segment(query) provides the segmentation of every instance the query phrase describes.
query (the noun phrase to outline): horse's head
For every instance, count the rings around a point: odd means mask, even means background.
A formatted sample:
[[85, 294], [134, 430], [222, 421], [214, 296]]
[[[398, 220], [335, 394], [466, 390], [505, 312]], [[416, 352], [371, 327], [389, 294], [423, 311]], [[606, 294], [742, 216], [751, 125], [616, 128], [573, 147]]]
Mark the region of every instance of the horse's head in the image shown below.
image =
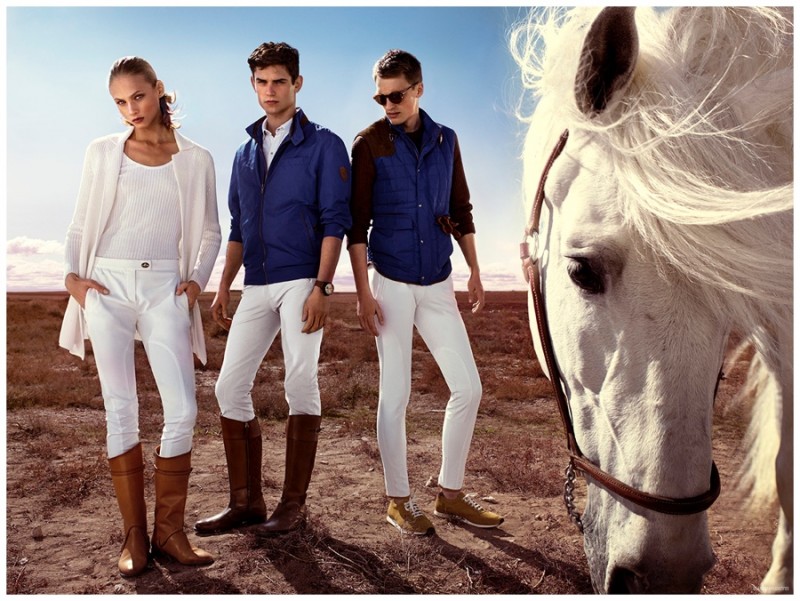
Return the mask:
[[[569, 49], [569, 29], [544, 56], [538, 88], [541, 97], [531, 123], [525, 150], [525, 184], [533, 190], [561, 130], [570, 129], [568, 142], [548, 173], [539, 230], [538, 261], [557, 370], [569, 401], [577, 442], [585, 456], [604, 471], [639, 491], [682, 500], [708, 491], [712, 462], [711, 436], [713, 400], [732, 317], [722, 309], [701, 271], [683, 270], [682, 260], [692, 256], [692, 236], [713, 235], [713, 230], [692, 230], [691, 215], [683, 215], [681, 190], [702, 198], [702, 186], [713, 187], [733, 169], [716, 167], [724, 155], [705, 156], [682, 147], [711, 132], [711, 122], [733, 118], [736, 106], [722, 97], [729, 92], [721, 81], [719, 90], [706, 90], [706, 97], [719, 95], [719, 109], [731, 113], [721, 116], [691, 107], [666, 108], [665, 96], [683, 94], [686, 78], [700, 77], [704, 65], [686, 65], [668, 55], [671, 44], [701, 43], [699, 39], [688, 40], [673, 26], [670, 33], [654, 34], [661, 16], [650, 12], [647, 31], [638, 31], [633, 9], [607, 9], [581, 23], [573, 16], [572, 30], [580, 32], [583, 47]], [[698, 592], [713, 560], [705, 512], [673, 516], [637, 506], [588, 478], [588, 496], [582, 521], [593, 586], [602, 592]], [[661, 200], [673, 190], [674, 213], [667, 217], [637, 203]], [[664, 233], [680, 227], [693, 233], [663, 245]], [[532, 322], [533, 338], [540, 363], [544, 363], [539, 334]]]
[[[727, 327], [686, 279], [665, 266], [631, 231], [613, 200], [619, 192], [605, 146], [596, 135], [575, 133], [550, 173], [547, 197], [551, 204], [542, 227], [543, 254], [540, 265], [547, 313], [556, 360], [570, 404], [578, 443], [586, 457], [619, 480], [641, 491], [673, 498], [693, 497], [708, 490], [711, 465], [711, 417], [714, 391], [727, 337]], [[595, 587], [600, 590], [697, 591], [713, 561], [703, 512], [692, 516], [673, 516], [645, 510], [590, 482], [588, 498], [583, 520], [586, 550]], [[538, 355], [542, 357], [539, 336], [533, 333]]]
[[[641, 491], [673, 498], [693, 497], [708, 490], [711, 465], [711, 417], [714, 391], [727, 337], [727, 328], [688, 281], [665, 265], [631, 232], [614, 199], [619, 193], [608, 151], [599, 136], [575, 132], [548, 177], [547, 196], [551, 204], [542, 228], [542, 281], [555, 357], [569, 399], [578, 443], [586, 457], [619, 480]], [[704, 574], [712, 565], [712, 554], [706, 531], [705, 514], [675, 516], [644, 510], [590, 482], [584, 521], [585, 545], [595, 587], [600, 590], [649, 590], [685, 592], [698, 591]], [[534, 334], [538, 355], [542, 356], [538, 334]]]

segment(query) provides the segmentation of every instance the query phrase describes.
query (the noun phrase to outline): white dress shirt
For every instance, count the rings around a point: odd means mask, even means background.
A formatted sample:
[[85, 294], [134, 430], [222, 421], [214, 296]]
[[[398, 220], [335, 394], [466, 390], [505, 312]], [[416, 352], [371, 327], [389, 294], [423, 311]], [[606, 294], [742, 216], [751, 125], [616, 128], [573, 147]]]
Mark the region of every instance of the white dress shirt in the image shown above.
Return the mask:
[[274, 136], [267, 128], [267, 118], [263, 123], [263, 142], [262, 146], [265, 157], [268, 171], [273, 158], [279, 147], [290, 131], [292, 120], [289, 120], [280, 126], [276, 128]]

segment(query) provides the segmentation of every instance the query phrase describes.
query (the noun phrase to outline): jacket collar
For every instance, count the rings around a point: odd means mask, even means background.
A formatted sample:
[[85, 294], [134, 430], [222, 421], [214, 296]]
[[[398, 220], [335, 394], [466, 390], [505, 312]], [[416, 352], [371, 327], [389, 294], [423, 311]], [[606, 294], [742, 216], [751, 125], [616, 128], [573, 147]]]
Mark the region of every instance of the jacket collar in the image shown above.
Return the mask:
[[173, 130], [178, 147], [180, 152], [187, 150], [195, 146], [194, 142], [193, 142], [181, 134], [177, 130]]
[[[302, 109], [297, 108], [293, 118], [290, 133], [288, 138], [293, 144], [298, 145], [305, 139], [305, 128], [309, 121]], [[248, 135], [256, 141], [260, 146], [263, 142], [263, 126], [266, 116], [260, 118], [245, 129]]]
[[[432, 120], [432, 119], [424, 110], [420, 108], [419, 113], [422, 129], [423, 127], [423, 140], [422, 147], [425, 148], [430, 144], [431, 140], [435, 140], [439, 138], [442, 129], [440, 125]], [[388, 118], [384, 118], [391, 130], [397, 135], [402, 134], [407, 135], [403, 127], [394, 125], [390, 122]]]

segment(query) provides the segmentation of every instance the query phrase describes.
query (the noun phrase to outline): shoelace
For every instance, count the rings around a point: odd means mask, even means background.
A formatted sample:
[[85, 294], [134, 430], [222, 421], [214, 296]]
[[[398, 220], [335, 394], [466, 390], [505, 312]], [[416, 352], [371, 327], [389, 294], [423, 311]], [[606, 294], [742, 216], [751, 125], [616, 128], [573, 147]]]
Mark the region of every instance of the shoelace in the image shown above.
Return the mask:
[[475, 500], [473, 496], [469, 495], [464, 495], [463, 499], [466, 503], [479, 512], [485, 512], [484, 508]]
[[411, 513], [412, 518], [418, 518], [423, 516], [423, 513], [418, 506], [414, 499], [411, 499], [404, 504], [405, 509]]

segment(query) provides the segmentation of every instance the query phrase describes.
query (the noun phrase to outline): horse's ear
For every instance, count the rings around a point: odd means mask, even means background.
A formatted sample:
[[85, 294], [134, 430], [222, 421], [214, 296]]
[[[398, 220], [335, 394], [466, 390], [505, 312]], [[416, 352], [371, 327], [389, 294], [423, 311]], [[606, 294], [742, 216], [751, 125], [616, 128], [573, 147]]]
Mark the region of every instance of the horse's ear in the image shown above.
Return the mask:
[[582, 51], [575, 82], [575, 95], [578, 106], [583, 113], [591, 117], [604, 111], [618, 95], [626, 89], [631, 80], [638, 56], [639, 45], [634, 16], [635, 9], [631, 7], [609, 7], [602, 10], [593, 23], [586, 37]]

